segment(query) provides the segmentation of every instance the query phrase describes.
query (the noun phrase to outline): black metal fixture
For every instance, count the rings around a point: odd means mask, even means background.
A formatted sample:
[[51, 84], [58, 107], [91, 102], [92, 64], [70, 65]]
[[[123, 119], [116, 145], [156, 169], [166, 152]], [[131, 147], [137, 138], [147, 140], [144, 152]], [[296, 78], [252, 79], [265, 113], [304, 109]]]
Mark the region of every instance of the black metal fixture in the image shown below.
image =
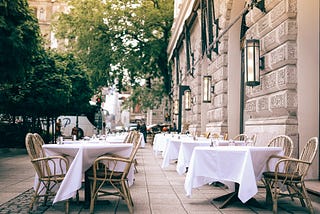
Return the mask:
[[245, 53], [244, 57], [245, 57], [244, 61], [245, 69], [245, 81], [247, 86], [255, 86], [260, 85], [260, 69], [264, 69], [264, 57], [260, 58], [260, 44], [259, 40], [253, 39], [248, 39], [250, 40], [246, 40], [245, 49]]
[[182, 96], [183, 96], [185, 91], [189, 90], [191, 93], [190, 87], [185, 85], [180, 85], [179, 87], [179, 91], [178, 108], [178, 130], [176, 131], [181, 132], [182, 118]]
[[191, 110], [191, 91], [192, 90], [188, 89], [184, 91], [185, 101], [185, 110], [187, 111]]
[[203, 77], [203, 102], [206, 103], [210, 103], [211, 101], [212, 86], [211, 79], [212, 81], [212, 77], [207, 75]]

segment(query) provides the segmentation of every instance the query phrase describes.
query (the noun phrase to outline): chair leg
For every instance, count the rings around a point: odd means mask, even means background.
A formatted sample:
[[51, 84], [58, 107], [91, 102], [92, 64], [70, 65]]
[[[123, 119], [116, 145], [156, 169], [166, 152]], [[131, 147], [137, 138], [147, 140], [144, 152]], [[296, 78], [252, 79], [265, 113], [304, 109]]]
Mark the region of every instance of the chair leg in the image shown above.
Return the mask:
[[126, 193], [130, 202], [132, 207], [134, 206], [134, 205], [131, 195], [128, 184], [125, 182], [124, 183], [124, 187], [125, 187], [124, 191], [126, 191]]
[[34, 205], [38, 202], [39, 198], [38, 192], [41, 184], [41, 181], [38, 181], [38, 183], [35, 189], [35, 191], [33, 197], [32, 197], [29, 209], [29, 211], [32, 211], [34, 207]]
[[276, 192], [276, 191], [272, 194], [274, 194], [273, 197], [273, 213], [276, 214], [277, 212], [277, 207], [278, 209], [277, 205], [278, 195]]
[[124, 196], [124, 198], [128, 207], [129, 211], [130, 214], [133, 214], [133, 204], [131, 198], [132, 197], [128, 195], [128, 192], [125, 181], [121, 181], [121, 184], [122, 188], [121, 186]]
[[134, 172], [137, 173], [138, 173], [137, 167], [138, 163], [136, 159], [134, 159]]
[[307, 204], [307, 208], [308, 208], [310, 213], [313, 214], [314, 214], [314, 210], [312, 205], [311, 200], [306, 190], [305, 184], [303, 182], [301, 185], [301, 192]]
[[96, 180], [93, 180], [91, 184], [92, 184], [91, 186], [91, 190], [90, 205], [90, 214], [94, 213], [95, 199], [96, 201], [97, 193], [95, 193], [99, 191], [97, 189], [96, 191], [97, 185], [97, 184]]
[[69, 209], [70, 199], [67, 199], [65, 205], [65, 213], [68, 214], [69, 214]]
[[277, 214], [275, 213], [277, 213], [278, 203], [277, 205], [278, 201], [278, 188], [277, 184], [273, 183], [275, 182], [270, 182], [268, 186], [270, 189], [270, 193], [272, 198], [273, 208], [273, 213]]
[[38, 197], [36, 193], [32, 198], [31, 201], [30, 205], [29, 206], [29, 212], [31, 212], [33, 210], [34, 206], [37, 202], [38, 201]]

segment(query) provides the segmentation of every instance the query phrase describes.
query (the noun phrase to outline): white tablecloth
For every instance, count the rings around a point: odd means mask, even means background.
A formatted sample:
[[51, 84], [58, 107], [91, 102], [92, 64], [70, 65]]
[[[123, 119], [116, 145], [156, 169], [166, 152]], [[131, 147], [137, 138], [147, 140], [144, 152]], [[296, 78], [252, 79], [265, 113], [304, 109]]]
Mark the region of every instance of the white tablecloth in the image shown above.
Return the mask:
[[[196, 146], [207, 146], [207, 147], [211, 145], [211, 143], [216, 146], [229, 146], [230, 141], [215, 139], [204, 139], [206, 140], [186, 141], [182, 141], [181, 144], [179, 151], [177, 164], [176, 168], [177, 172], [181, 175], [186, 171], [186, 167], [188, 167], [190, 162], [191, 157], [193, 150]], [[231, 141], [237, 146], [245, 146], [245, 142], [243, 141]]]
[[177, 135], [175, 134], [163, 133], [159, 133], [155, 135], [153, 143], [153, 150], [155, 154], [158, 154], [164, 151], [165, 150], [169, 139], [170, 139]]
[[[100, 136], [98, 139], [98, 137], [94, 138], [84, 139], [78, 141], [74, 141], [67, 139], [62, 142], [65, 144], [72, 144], [81, 142], [94, 143], [123, 143], [128, 133], [123, 133], [119, 134], [112, 134], [104, 136]], [[145, 147], [145, 141], [142, 133], [140, 133], [140, 137], [141, 141], [140, 147]]]
[[197, 138], [195, 139], [191, 136], [180, 136], [178, 140], [178, 138], [174, 138], [168, 139], [167, 144], [167, 146], [164, 151], [163, 154], [162, 168], [168, 167], [170, 163], [170, 161], [178, 159], [181, 144], [184, 143], [196, 143], [198, 144], [205, 143], [205, 145], [209, 146], [210, 144], [210, 140], [205, 138]]
[[[120, 155], [128, 158], [132, 150], [132, 144], [121, 144], [99, 143], [91, 143], [81, 142], [83, 143], [63, 144], [60, 145], [56, 144], [47, 144], [43, 146], [44, 149], [47, 155], [68, 155], [68, 158], [72, 161], [68, 171], [64, 180], [61, 184], [54, 199], [54, 203], [60, 201], [65, 200], [75, 195], [77, 190], [81, 188], [82, 180], [85, 171], [91, 167], [94, 161], [97, 157], [106, 153], [112, 153]], [[130, 185], [133, 183], [134, 177], [133, 167], [128, 176], [129, 184]], [[123, 166], [120, 166], [119, 171], [123, 170]]]
[[199, 141], [181, 142], [181, 143], [178, 155], [178, 159], [176, 168], [177, 172], [181, 175], [185, 173], [186, 169], [189, 165], [191, 157], [193, 150], [196, 146], [204, 146], [209, 147], [211, 143], [209, 139], [208, 141]]
[[275, 154], [282, 155], [282, 148], [278, 147], [256, 147], [234, 146], [218, 146], [216, 147], [195, 147], [192, 154], [187, 175], [185, 181], [185, 185], [184, 185], [187, 196], [191, 196], [192, 188], [196, 188], [215, 181], [226, 182], [227, 185], [229, 181], [239, 183], [239, 187], [238, 198], [244, 203], [254, 196], [258, 191], [256, 181], [261, 179], [262, 174], [265, 170], [267, 158], [271, 155]]

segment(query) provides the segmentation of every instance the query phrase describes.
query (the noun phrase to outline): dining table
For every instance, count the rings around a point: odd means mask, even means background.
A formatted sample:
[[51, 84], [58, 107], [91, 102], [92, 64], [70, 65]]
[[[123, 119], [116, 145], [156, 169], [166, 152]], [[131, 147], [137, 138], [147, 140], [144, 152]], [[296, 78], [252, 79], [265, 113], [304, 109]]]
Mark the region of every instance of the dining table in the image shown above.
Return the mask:
[[163, 158], [161, 167], [164, 168], [168, 167], [169, 166], [171, 161], [173, 160], [177, 160], [180, 153], [180, 150], [181, 144], [191, 144], [198, 145], [209, 146], [210, 144], [210, 139], [209, 139], [202, 137], [198, 137], [183, 135], [180, 136], [171, 138], [167, 141], [167, 145], [164, 151], [163, 152]]
[[232, 145], [232, 143], [236, 146], [245, 146], [245, 141], [224, 140], [220, 139], [208, 138], [210, 139], [194, 140], [190, 140], [190, 139], [186, 141], [184, 140], [181, 141], [176, 168], [176, 172], [177, 171], [179, 175], [183, 175], [187, 171], [190, 161], [194, 147], [201, 146], [207, 147], [212, 146], [229, 146], [230, 142]]
[[223, 208], [234, 201], [239, 200], [243, 203], [245, 203], [252, 199], [258, 193], [257, 181], [262, 178], [262, 174], [266, 169], [266, 165], [268, 158], [272, 155], [282, 155], [283, 151], [281, 147], [265, 147], [243, 146], [223, 146], [201, 147], [197, 146], [193, 150], [185, 180], [184, 186], [187, 196], [192, 197], [192, 188], [197, 188], [210, 183], [218, 181], [227, 185], [232, 192], [226, 195], [224, 195], [212, 200], [218, 200], [222, 199], [223, 203], [219, 208]]
[[[47, 156], [59, 155], [67, 157], [70, 163], [69, 170], [68, 170], [64, 179], [57, 190], [53, 203], [54, 203], [68, 199], [76, 195], [77, 191], [81, 188], [85, 172], [91, 167], [95, 159], [100, 156], [104, 154], [109, 153], [120, 155], [124, 157], [129, 157], [133, 148], [133, 144], [127, 143], [108, 143], [107, 141], [101, 142], [96, 142], [95, 140], [89, 141], [79, 140], [81, 141], [66, 141], [61, 144], [46, 144], [42, 146]], [[129, 185], [132, 185], [134, 180], [134, 170], [133, 166], [130, 170], [128, 177], [128, 181]], [[88, 184], [86, 181], [85, 190], [85, 198], [86, 204], [90, 199], [90, 193]], [[124, 171], [125, 164], [117, 164], [116, 170], [120, 171]]]
[[164, 152], [167, 146], [168, 141], [175, 136], [176, 136], [176, 134], [164, 133], [158, 133], [154, 136], [153, 145], [153, 150], [156, 155], [161, 154]]
[[[85, 137], [81, 140], [87, 141], [85, 142], [102, 143], [104, 142], [109, 143], [123, 143], [125, 139], [128, 134], [127, 132], [123, 133], [113, 133], [105, 135], [96, 136], [92, 137]], [[145, 147], [145, 141], [142, 133], [139, 133], [141, 142], [140, 145], [141, 148]], [[64, 143], [73, 143], [73, 141], [68, 139], [64, 139], [63, 142]]]

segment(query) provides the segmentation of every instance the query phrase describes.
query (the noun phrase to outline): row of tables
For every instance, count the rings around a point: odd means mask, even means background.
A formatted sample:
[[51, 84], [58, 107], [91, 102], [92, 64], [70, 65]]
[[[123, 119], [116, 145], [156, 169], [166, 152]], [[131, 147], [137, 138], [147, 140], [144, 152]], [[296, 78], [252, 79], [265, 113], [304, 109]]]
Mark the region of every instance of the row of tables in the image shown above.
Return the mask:
[[[58, 144], [46, 144], [42, 146], [44, 150], [48, 156], [54, 156], [56, 155], [65, 156], [69, 159], [70, 165], [65, 178], [58, 189], [55, 197], [53, 203], [60, 201], [66, 200], [76, 195], [77, 190], [81, 188], [84, 177], [85, 171], [89, 169], [92, 165], [95, 159], [100, 156], [107, 153], [111, 153], [123, 156], [124, 157], [129, 157], [133, 148], [133, 144], [129, 143], [123, 143], [126, 136], [126, 133], [121, 135], [110, 135], [99, 138], [88, 138], [85, 140], [79, 140], [75, 141], [69, 140], [65, 140]], [[134, 180], [134, 169], [133, 166], [129, 173], [128, 178], [129, 185], [132, 185]], [[85, 197], [87, 203], [90, 199], [90, 192], [86, 192]], [[141, 136], [141, 147], [145, 147], [145, 143], [142, 133]], [[117, 165], [119, 171], [123, 171], [124, 167], [124, 163], [123, 165]], [[35, 183], [35, 187], [38, 180], [36, 176]], [[87, 182], [85, 189], [88, 189]]]
[[187, 196], [192, 197], [192, 189], [214, 182], [218, 181], [225, 184], [233, 191], [230, 195], [223, 197], [226, 201], [222, 204], [221, 208], [225, 207], [230, 201], [236, 198], [245, 203], [252, 199], [258, 193], [257, 181], [261, 179], [263, 173], [266, 169], [266, 163], [268, 158], [272, 155], [282, 155], [282, 148], [278, 147], [260, 147], [246, 146], [246, 143], [242, 141], [225, 141], [221, 139], [207, 139], [203, 137], [194, 137], [186, 135], [170, 134], [166, 134], [160, 133], [155, 136], [153, 144], [153, 149], [155, 154], [161, 154], [163, 158], [162, 165], [162, 169], [168, 167], [173, 160], [177, 160], [176, 170], [179, 175], [186, 174], [184, 186]]

